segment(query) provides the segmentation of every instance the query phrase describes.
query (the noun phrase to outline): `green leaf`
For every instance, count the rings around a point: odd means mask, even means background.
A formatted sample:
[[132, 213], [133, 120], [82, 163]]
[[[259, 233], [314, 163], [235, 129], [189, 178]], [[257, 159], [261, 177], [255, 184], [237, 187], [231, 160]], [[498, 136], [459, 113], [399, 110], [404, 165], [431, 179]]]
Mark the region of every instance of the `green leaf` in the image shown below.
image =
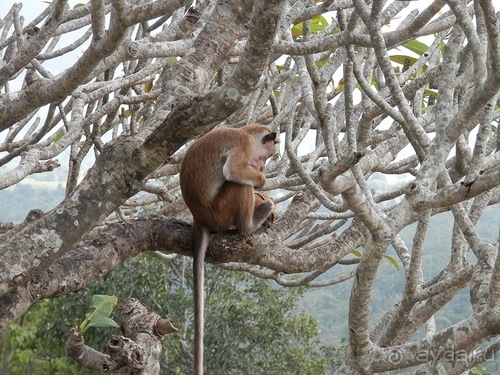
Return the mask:
[[351, 253], [352, 254], [358, 257], [361, 257], [361, 252], [360, 252], [356, 250], [352, 250]]
[[404, 66], [407, 59], [409, 66], [413, 65], [417, 60], [415, 57], [413, 57], [405, 55], [392, 55], [394, 56], [390, 56], [389, 59], [394, 62], [398, 63]]
[[145, 92], [148, 93], [152, 90], [153, 86], [153, 82], [154, 81], [150, 80], [148, 81], [144, 84], [144, 86]]
[[58, 133], [54, 139], [54, 142], [58, 142], [64, 135], [64, 131], [63, 133], [62, 131]]
[[101, 315], [97, 315], [92, 318], [92, 319], [89, 324], [89, 327], [111, 328], [120, 328], [120, 326], [112, 319], [106, 316]]
[[301, 23], [294, 25], [292, 28], [292, 37], [295, 38], [296, 38], [303, 35], [302, 34], [303, 23]]
[[117, 303], [117, 296], [99, 295], [94, 295], [91, 300], [91, 305], [95, 310], [96, 314], [101, 315], [109, 316], [112, 312]]
[[330, 61], [330, 58], [328, 57], [324, 59], [317, 62], [316, 65], [319, 68], [323, 67], [326, 63]]
[[[386, 255], [384, 255], [384, 259], [385, 258], [398, 270], [399, 270], [399, 266], [396, 260], [390, 256]], [[360, 252], [357, 250], [351, 250], [351, 254], [356, 255], [354, 256], [360, 257], [362, 256], [361, 252]]]
[[81, 8], [79, 7], [83, 7], [87, 4], [82, 3], [78, 3], [72, 8], [74, 9]]
[[329, 24], [325, 17], [321, 15], [320, 15], [312, 19], [311, 20], [311, 32], [314, 33], [321, 31], [326, 28]]
[[428, 89], [424, 89], [424, 96], [432, 96], [437, 99], [438, 97], [438, 93], [435, 91]]
[[388, 260], [397, 270], [399, 270], [399, 266], [396, 260], [390, 256], [386, 255], [384, 255], [384, 258]]
[[424, 54], [428, 49], [427, 45], [417, 40], [413, 40], [403, 44], [404, 47], [417, 54], [420, 56]]
[[107, 318], [112, 312], [117, 303], [117, 296], [99, 295], [94, 295], [91, 300], [92, 311], [86, 314], [86, 319], [80, 324], [78, 328], [82, 335], [92, 326], [99, 326], [95, 323], [100, 324], [103, 318]]
[[[321, 15], [320, 15], [316, 17], [315, 17], [310, 20], [311, 24], [310, 29], [313, 34], [317, 33], [327, 27], [329, 24], [325, 17]], [[299, 37], [303, 35], [303, 22], [302, 22], [293, 26], [292, 31], [292, 37], [295, 38]]]

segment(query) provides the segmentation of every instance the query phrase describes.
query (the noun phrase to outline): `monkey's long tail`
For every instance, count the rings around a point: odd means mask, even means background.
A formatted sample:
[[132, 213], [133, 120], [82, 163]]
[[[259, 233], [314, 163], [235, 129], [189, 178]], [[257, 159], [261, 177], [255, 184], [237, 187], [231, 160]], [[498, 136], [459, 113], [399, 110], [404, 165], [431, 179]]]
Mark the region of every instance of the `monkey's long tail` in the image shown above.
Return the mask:
[[193, 375], [203, 375], [203, 367], [204, 361], [203, 357], [204, 343], [203, 341], [204, 337], [204, 263], [205, 256], [209, 241], [209, 229], [196, 223], [193, 226], [195, 237], [194, 259], [193, 266], [194, 298], [194, 370]]

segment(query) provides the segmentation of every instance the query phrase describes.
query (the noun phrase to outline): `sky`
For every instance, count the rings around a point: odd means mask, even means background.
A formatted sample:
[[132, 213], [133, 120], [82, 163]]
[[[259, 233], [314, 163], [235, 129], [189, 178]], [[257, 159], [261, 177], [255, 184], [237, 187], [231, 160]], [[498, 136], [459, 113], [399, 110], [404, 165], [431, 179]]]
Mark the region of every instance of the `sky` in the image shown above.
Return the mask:
[[21, 10], [21, 14], [25, 17], [26, 22], [28, 23], [34, 19], [38, 15], [48, 6], [47, 2], [40, 0], [26, 0], [22, 1], [8, 0], [0, 0], [0, 17], [3, 18], [12, 7], [13, 4], [18, 3], [23, 3], [23, 6]]
[[[14, 3], [22, 3], [23, 5], [20, 14], [24, 16], [25, 18], [24, 24], [26, 25], [42, 12], [48, 5], [49, 0], [27, 0], [21, 1], [17, 0], [0, 0], [0, 19], [4, 18]], [[75, 56], [68, 55], [64, 62], [60, 58], [53, 62], [47, 60], [44, 64], [53, 74], [57, 74], [74, 63]], [[413, 9], [416, 7], [421, 9], [429, 4], [432, 0], [421, 0], [414, 3], [415, 4], [410, 4], [409, 9]], [[71, 9], [78, 3], [86, 3], [90, 0], [69, 0], [68, 2]], [[57, 49], [66, 44], [63, 38], [70, 37], [66, 35], [62, 37]], [[11, 90], [16, 90], [14, 82], [11, 82]], [[19, 77], [18, 83], [21, 84], [23, 77]], [[314, 139], [314, 135], [311, 133], [311, 139]], [[81, 49], [75, 53], [81, 53]], [[311, 142], [312, 148], [315, 142]], [[301, 152], [305, 152], [309, 150], [301, 150]], [[403, 19], [403, 16], [400, 16], [399, 19]], [[70, 42], [75, 39], [71, 38]], [[308, 141], [303, 143], [308, 144]], [[396, 25], [390, 25], [394, 27]]]

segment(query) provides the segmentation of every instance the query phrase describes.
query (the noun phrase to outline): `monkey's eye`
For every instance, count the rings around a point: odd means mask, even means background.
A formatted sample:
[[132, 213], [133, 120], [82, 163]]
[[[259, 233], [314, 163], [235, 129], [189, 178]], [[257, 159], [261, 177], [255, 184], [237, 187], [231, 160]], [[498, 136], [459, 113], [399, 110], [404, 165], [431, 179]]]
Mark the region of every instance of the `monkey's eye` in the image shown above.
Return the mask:
[[262, 139], [262, 143], [265, 144], [268, 142], [273, 141], [275, 141], [277, 134], [276, 136], [276, 132], [271, 132], [273, 133], [266, 134]]

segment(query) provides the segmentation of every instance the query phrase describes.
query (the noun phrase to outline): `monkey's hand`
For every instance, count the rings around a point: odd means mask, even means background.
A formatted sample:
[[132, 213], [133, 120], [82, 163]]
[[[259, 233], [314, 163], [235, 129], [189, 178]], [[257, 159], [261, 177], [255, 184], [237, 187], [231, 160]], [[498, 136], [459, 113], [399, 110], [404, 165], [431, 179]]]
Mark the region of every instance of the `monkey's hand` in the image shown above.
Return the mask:
[[274, 202], [270, 199], [270, 197], [263, 193], [258, 192], [254, 192], [255, 196], [255, 207], [259, 207], [266, 200], [271, 202], [273, 207], [271, 212], [267, 219], [264, 223], [265, 226], [271, 226], [274, 222], [276, 218], [277, 215], [276, 210], [276, 206]]

